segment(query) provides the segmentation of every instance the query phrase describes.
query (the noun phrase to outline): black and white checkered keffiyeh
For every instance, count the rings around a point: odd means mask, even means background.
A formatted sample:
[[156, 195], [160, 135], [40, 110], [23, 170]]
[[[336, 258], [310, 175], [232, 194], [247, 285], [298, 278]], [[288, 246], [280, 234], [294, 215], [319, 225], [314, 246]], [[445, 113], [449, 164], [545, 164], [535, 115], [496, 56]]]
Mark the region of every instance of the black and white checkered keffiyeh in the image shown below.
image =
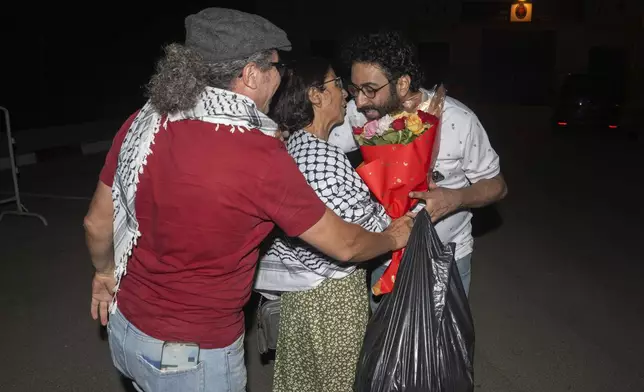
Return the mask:
[[[288, 152], [295, 160], [300, 170], [310, 185], [325, 204], [344, 220], [361, 225], [368, 231], [381, 232], [389, 225], [390, 219], [381, 205], [372, 199], [369, 189], [352, 167], [350, 162], [341, 149], [318, 138], [306, 131], [300, 130], [291, 135], [287, 143]], [[310, 290], [328, 278], [343, 279], [357, 268], [354, 264], [342, 263], [332, 259], [297, 238], [280, 237], [274, 241], [265, 255], [260, 261], [255, 286], [256, 291], [267, 293]]]

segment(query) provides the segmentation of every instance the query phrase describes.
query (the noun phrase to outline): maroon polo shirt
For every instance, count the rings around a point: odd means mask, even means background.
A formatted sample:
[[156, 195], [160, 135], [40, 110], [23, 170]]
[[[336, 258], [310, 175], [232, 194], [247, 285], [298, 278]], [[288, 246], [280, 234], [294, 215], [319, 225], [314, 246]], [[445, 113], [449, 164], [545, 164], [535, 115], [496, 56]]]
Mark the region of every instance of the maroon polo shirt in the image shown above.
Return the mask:
[[[244, 331], [243, 307], [249, 299], [258, 257], [258, 247], [276, 224], [290, 236], [298, 236], [319, 221], [325, 212], [325, 206], [307, 183], [282, 142], [255, 130], [231, 133], [228, 127], [194, 120], [171, 122], [157, 134], [138, 185], [135, 207], [141, 235], [130, 259], [118, 293], [118, 308], [131, 323], [150, 336], [165, 341], [197, 342], [204, 349], [225, 347], [233, 343]], [[134, 114], [126, 122], [116, 136], [99, 179], [108, 186], [112, 186], [121, 144], [133, 120]]]

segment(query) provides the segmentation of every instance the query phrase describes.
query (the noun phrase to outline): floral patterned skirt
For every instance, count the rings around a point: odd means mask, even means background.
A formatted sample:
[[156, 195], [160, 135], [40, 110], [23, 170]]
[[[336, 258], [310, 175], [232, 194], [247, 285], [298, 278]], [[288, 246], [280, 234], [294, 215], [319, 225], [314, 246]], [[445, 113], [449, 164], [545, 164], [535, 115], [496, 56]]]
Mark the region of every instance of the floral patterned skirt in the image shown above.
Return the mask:
[[328, 279], [311, 291], [284, 293], [281, 298], [279, 333], [273, 381], [273, 392], [352, 392], [357, 364], [369, 316], [369, 301], [365, 270], [359, 267], [350, 275], [342, 279]]

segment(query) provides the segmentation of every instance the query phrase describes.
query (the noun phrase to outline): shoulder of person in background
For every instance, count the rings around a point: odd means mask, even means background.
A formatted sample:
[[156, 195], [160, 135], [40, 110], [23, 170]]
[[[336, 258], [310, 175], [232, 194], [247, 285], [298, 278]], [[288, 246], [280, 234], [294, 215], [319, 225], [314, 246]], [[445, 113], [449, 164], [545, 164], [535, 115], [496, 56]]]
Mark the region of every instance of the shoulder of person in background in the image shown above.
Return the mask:
[[328, 143], [338, 147], [344, 152], [348, 153], [360, 150], [353, 136], [353, 127], [358, 126], [362, 126], [367, 121], [362, 114], [358, 112], [354, 101], [350, 100], [347, 104], [345, 117], [343, 123], [333, 128], [329, 134]]

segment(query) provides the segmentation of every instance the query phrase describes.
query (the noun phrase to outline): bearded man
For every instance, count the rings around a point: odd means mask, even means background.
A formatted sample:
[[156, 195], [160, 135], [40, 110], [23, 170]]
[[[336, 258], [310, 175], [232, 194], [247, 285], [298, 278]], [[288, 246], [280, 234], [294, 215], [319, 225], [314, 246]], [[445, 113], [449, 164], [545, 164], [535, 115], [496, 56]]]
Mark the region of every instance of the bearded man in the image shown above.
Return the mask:
[[[456, 261], [466, 293], [469, 293], [471, 278], [471, 263], [474, 242], [471, 223], [472, 215], [470, 209], [482, 207], [497, 202], [506, 196], [507, 188], [500, 169], [499, 157], [491, 145], [487, 134], [476, 115], [465, 105], [453, 98], [447, 96], [441, 118], [440, 145], [428, 192], [418, 192], [412, 196], [425, 200], [427, 209], [436, 225], [436, 229], [443, 243], [456, 243]], [[362, 127], [367, 121], [378, 119], [387, 114], [392, 114], [405, 110], [413, 112], [418, 105], [432, 97], [433, 92], [422, 87], [423, 75], [415, 54], [416, 48], [395, 31], [358, 36], [348, 43], [343, 50], [343, 60], [351, 70], [351, 81], [347, 89], [353, 98], [348, 104], [344, 123], [333, 130], [328, 141], [340, 147], [347, 153], [359, 149], [352, 135], [352, 126]], [[387, 266], [383, 265], [373, 271], [371, 279], [372, 286], [379, 280]], [[377, 305], [374, 299], [371, 306], [374, 311]]]

